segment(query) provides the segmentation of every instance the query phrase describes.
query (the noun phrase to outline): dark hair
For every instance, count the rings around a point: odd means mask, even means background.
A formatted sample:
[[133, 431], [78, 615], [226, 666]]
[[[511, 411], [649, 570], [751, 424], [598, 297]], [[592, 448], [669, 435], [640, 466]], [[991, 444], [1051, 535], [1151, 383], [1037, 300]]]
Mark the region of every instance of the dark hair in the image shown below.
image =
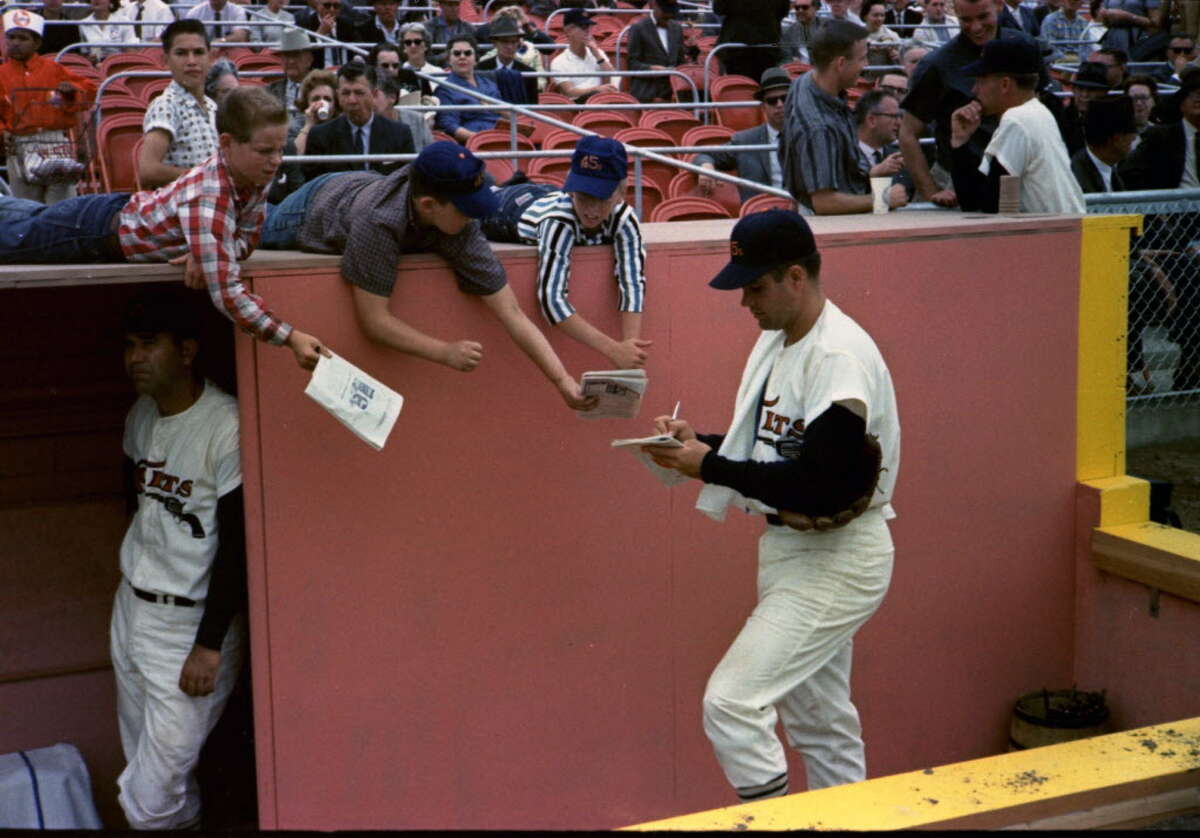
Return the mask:
[[370, 89], [374, 90], [377, 86], [378, 80], [375, 68], [359, 61], [355, 60], [342, 65], [337, 72], [337, 78], [339, 82], [345, 80], [352, 83], [357, 81], [361, 78], [365, 78]]
[[814, 250], [809, 256], [799, 259], [791, 260], [776, 266], [769, 272], [774, 281], [780, 282], [792, 266], [802, 266], [811, 282], [819, 282], [821, 263], [821, 256], [819, 251]]
[[869, 34], [865, 27], [848, 21], [829, 19], [818, 31], [809, 45], [809, 52], [813, 65], [819, 70], [830, 66], [837, 57], [849, 57], [858, 43], [867, 39]]
[[214, 99], [218, 83], [225, 75], [231, 75], [240, 82], [240, 77], [236, 67], [228, 58], [221, 58], [211, 64], [205, 80], [205, 94]]
[[198, 339], [200, 332], [199, 302], [194, 296], [181, 289], [169, 287], [162, 287], [140, 293], [129, 301], [126, 308], [123, 323], [123, 334], [146, 335], [171, 334], [177, 343], [187, 339]]
[[887, 3], [883, 0], [864, 0], [860, 9], [860, 14], [864, 19], [869, 14], [871, 7], [878, 5], [883, 6], [886, 15], [887, 7]]
[[1130, 76], [1122, 83], [1121, 88], [1124, 93], [1128, 94], [1131, 87], [1137, 85], [1146, 86], [1150, 91], [1152, 96], [1157, 100], [1158, 92], [1158, 83], [1154, 78], [1148, 75], [1140, 74]]
[[377, 44], [371, 48], [366, 58], [366, 63], [371, 67], [377, 67], [380, 53], [387, 51], [396, 53], [400, 60], [403, 64], [403, 52], [401, 47], [394, 43], [388, 41], [384, 41]]
[[471, 46], [474, 52], [478, 55], [479, 51], [478, 41], [472, 35], [466, 34], [460, 34], [447, 39], [446, 47], [447, 53], [452, 49], [454, 45], [461, 42], [466, 43]]
[[1128, 54], [1125, 50], [1117, 48], [1103, 48], [1095, 51], [1093, 54], [1099, 54], [1112, 56], [1118, 65], [1122, 67], [1126, 66], [1129, 60]]
[[391, 98], [392, 100], [397, 101], [401, 92], [400, 85], [397, 79], [389, 74], [385, 74], [380, 77], [376, 90], [383, 93], [385, 97]]
[[873, 89], [864, 93], [859, 99], [855, 108], [855, 114], [856, 124], [860, 126], [864, 124], [868, 116], [877, 109], [884, 99], [891, 98], [899, 101], [894, 93], [879, 89]]
[[172, 48], [174, 39], [181, 35], [198, 35], [203, 38], [206, 48], [210, 48], [211, 44], [208, 32], [204, 24], [197, 19], [185, 18], [174, 22], [166, 26], [160, 36], [164, 52], [169, 52]]
[[287, 124], [288, 120], [287, 108], [273, 95], [264, 88], [257, 86], [245, 86], [231, 91], [218, 107], [216, 122], [218, 132], [232, 135], [236, 141], [243, 143], [249, 142], [255, 132], [262, 126]]

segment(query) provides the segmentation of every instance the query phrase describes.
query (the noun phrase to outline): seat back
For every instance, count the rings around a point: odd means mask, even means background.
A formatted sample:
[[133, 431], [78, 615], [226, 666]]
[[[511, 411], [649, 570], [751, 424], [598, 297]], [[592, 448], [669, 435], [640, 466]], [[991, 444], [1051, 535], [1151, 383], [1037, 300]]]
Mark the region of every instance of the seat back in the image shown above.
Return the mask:
[[[757, 82], [745, 76], [731, 75], [716, 78], [710, 82], [710, 97], [712, 101], [719, 102], [746, 101], [753, 100], [758, 87]], [[715, 109], [717, 124], [739, 130], [755, 127], [764, 120], [761, 106], [755, 105], [741, 108], [723, 108]]]
[[572, 124], [576, 125], [606, 137], [614, 137], [620, 131], [634, 126], [634, 120], [623, 111], [584, 111], [577, 114], [572, 120]]
[[627, 146], [650, 147], [669, 147], [675, 144], [671, 135], [659, 129], [636, 126], [623, 129], [613, 137]]
[[572, 150], [581, 138], [581, 135], [566, 129], [555, 129], [546, 136], [542, 143], [542, 150], [549, 150], [563, 148]]
[[733, 129], [724, 126], [702, 125], [690, 129], [684, 133], [681, 144], [685, 146], [715, 146], [728, 144], [735, 133]]
[[[468, 139], [466, 146], [470, 151], [505, 151], [513, 148], [513, 139], [509, 130], [503, 131], [492, 129], [477, 132]], [[537, 150], [533, 142], [519, 132], [516, 136], [516, 149], [520, 151], [532, 151]]]
[[97, 131], [97, 139], [103, 188], [105, 192], [131, 192], [137, 190], [136, 158], [133, 153], [143, 136], [142, 127], [142, 116], [138, 114], [121, 113], [102, 118]]
[[134, 70], [166, 70], [165, 65], [161, 60], [142, 52], [121, 52], [104, 58], [98, 66], [99, 73], [103, 78], [107, 78], [120, 72]]
[[527, 172], [529, 179], [539, 183], [547, 183], [562, 187], [570, 168], [570, 157], [560, 158], [535, 158], [531, 160]]
[[160, 78], [128, 77], [117, 81], [123, 83], [130, 94], [146, 104], [156, 95], [162, 92], [172, 82], [169, 73]]
[[689, 129], [700, 126], [699, 120], [683, 110], [652, 110], [643, 113], [639, 121], [639, 126], [663, 131], [671, 136], [675, 145], [685, 145], [682, 141], [684, 135]]
[[700, 197], [682, 196], [683, 197], [668, 198], [656, 207], [650, 217], [650, 222], [660, 222], [728, 218], [732, 217], [725, 208], [715, 201]]
[[100, 112], [101, 118], [106, 118], [120, 114], [136, 114], [140, 119], [144, 117], [147, 105], [143, 100], [133, 95], [120, 93], [109, 94], [107, 91], [100, 101]]
[[726, 181], [716, 180], [716, 185], [709, 194], [703, 194], [698, 184], [698, 175], [690, 171], [681, 171], [672, 180], [668, 190], [668, 197], [700, 197], [715, 201], [722, 206], [731, 217], [737, 216], [740, 212], [742, 203], [739, 190], [735, 185]]
[[777, 208], [781, 209], [796, 210], [796, 201], [764, 193], [756, 196], [745, 202], [741, 207], [739, 217], [754, 213]]
[[[642, 182], [642, 212], [639, 220], [648, 221], [655, 209], [667, 199], [665, 192], [656, 181], [644, 178]], [[635, 199], [636, 193], [634, 184], [630, 182], [625, 201], [636, 210], [636, 204]]]

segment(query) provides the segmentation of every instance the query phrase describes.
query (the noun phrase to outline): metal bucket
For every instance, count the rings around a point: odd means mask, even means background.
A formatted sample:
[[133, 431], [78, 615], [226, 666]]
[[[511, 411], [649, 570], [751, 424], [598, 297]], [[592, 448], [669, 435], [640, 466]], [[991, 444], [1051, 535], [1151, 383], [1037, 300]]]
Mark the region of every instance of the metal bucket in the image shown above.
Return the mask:
[[1074, 687], [1068, 690], [1049, 691], [1045, 689], [1023, 695], [1015, 703], [1010, 729], [1010, 751], [1021, 750], [1089, 738], [1106, 732], [1109, 719], [1109, 711], [1105, 701], [1105, 690], [1097, 693], [1078, 691]]

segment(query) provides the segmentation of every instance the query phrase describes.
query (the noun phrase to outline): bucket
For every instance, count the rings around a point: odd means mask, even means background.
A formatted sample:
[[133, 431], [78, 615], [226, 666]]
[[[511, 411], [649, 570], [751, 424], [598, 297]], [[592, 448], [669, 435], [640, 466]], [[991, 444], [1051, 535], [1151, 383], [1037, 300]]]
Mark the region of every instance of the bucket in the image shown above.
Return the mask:
[[1015, 704], [1010, 729], [1010, 752], [1083, 739], [1103, 734], [1106, 730], [1109, 717], [1104, 691], [1096, 692], [1077, 691], [1074, 687], [1069, 690], [1049, 691], [1045, 689], [1020, 696]]

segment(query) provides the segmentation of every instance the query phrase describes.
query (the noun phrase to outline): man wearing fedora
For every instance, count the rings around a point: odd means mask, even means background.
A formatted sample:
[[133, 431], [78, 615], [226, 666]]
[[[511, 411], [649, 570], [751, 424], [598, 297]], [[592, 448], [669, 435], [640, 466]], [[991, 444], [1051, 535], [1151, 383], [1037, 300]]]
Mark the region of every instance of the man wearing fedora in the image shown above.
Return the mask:
[[1093, 101], [1106, 98], [1110, 89], [1106, 66], [1097, 62], [1082, 62], [1072, 80], [1072, 102], [1062, 111], [1062, 136], [1071, 155], [1077, 153], [1085, 147], [1084, 124], [1088, 108]]
[[[960, 206], [967, 211], [997, 212], [1003, 175], [1020, 177], [1020, 212], [1085, 214], [1086, 208], [1081, 189], [1072, 174], [1068, 154], [1053, 114], [1039, 101], [1036, 90], [1041, 66], [1040, 48], [1033, 40], [997, 41], [986, 43], [978, 60], [964, 67], [963, 72], [974, 79], [974, 100], [955, 111], [950, 119], [954, 185]], [[1000, 117], [980, 163], [969, 147], [968, 142], [986, 114]]]
[[1085, 119], [1086, 146], [1071, 157], [1071, 170], [1084, 193], [1124, 191], [1126, 187], [1118, 167], [1130, 153], [1134, 141], [1138, 136], [1132, 100], [1127, 96], [1105, 98], [1092, 103]]
[[[787, 71], [777, 67], [766, 70], [762, 75], [759, 87], [754, 96], [760, 101], [764, 119], [763, 124], [735, 133], [729, 141], [731, 146], [772, 144], [777, 147], [784, 121], [785, 101], [792, 81]], [[756, 151], [734, 152], [715, 147], [712, 151], [696, 154], [695, 163], [703, 168], [726, 172], [737, 171], [740, 178], [783, 189], [782, 168], [778, 151]], [[701, 175], [697, 181], [702, 194], [710, 195], [716, 185], [715, 179]], [[751, 188], [738, 185], [741, 200], [746, 201], [760, 193]]]
[[502, 99], [515, 104], [538, 104], [537, 76], [523, 76], [519, 74], [535, 72], [535, 68], [517, 58], [517, 53], [521, 46], [523, 34], [516, 19], [508, 14], [495, 17], [490, 26], [490, 38], [494, 48], [494, 54], [476, 63], [476, 70], [493, 72]]
[[[636, 71], [662, 71], [694, 60], [700, 49], [694, 44], [685, 44], [682, 25], [675, 19], [679, 11], [677, 0], [650, 0], [651, 14], [638, 20], [630, 29], [628, 36], [628, 69]], [[634, 77], [630, 79], [630, 93], [641, 102], [669, 101], [672, 97], [670, 76], [656, 77]]]
[[313, 43], [305, 30], [294, 27], [287, 27], [283, 31], [279, 44], [272, 49], [280, 58], [284, 71], [284, 78], [269, 84], [267, 89], [286, 106], [291, 121], [303, 117], [296, 105], [303, 80], [312, 68], [314, 63]]

